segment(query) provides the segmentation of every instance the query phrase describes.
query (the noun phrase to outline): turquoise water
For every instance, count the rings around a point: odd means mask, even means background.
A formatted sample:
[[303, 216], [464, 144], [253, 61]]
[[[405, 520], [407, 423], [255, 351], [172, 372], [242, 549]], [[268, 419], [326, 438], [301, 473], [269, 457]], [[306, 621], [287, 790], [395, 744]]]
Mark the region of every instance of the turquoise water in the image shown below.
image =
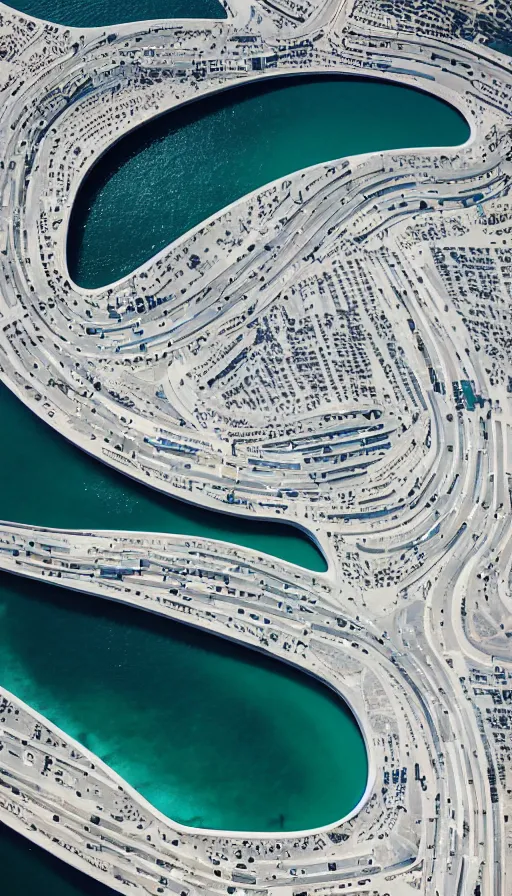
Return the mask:
[[347, 155], [383, 149], [432, 145], [457, 145], [470, 137], [467, 122], [455, 109], [428, 94], [388, 83], [367, 79], [332, 77], [296, 77], [241, 86], [170, 112], [127, 135], [101, 158], [79, 191], [69, 223], [68, 262], [72, 278], [81, 286], [100, 287], [129, 273], [177, 237], [233, 201], [268, 182], [309, 165]]
[[234, 830], [294, 830], [324, 825], [349, 812], [360, 799], [367, 781], [367, 760], [363, 738], [354, 717], [326, 687], [283, 663], [196, 629], [145, 612], [0, 573], [0, 682], [98, 755], [165, 814], [187, 825]]
[[[311, 541], [297, 529], [290, 526], [242, 520], [173, 500], [134, 482], [90, 457], [72, 445], [33, 414], [4, 386], [0, 384], [0, 415], [3, 437], [0, 441], [0, 519], [65, 528], [103, 528], [166, 532], [196, 535], [224, 540], [269, 553], [316, 571], [326, 570], [325, 561]], [[23, 476], [12, 475], [12, 470], [23, 470]]]
[[177, 18], [210, 18], [214, 19], [225, 18], [224, 8], [218, 0], [140, 0], [129, 2], [125, 0], [19, 0], [8, 4], [24, 13], [53, 22], [70, 26], [85, 27], [104, 26], [127, 22], [156, 19]]

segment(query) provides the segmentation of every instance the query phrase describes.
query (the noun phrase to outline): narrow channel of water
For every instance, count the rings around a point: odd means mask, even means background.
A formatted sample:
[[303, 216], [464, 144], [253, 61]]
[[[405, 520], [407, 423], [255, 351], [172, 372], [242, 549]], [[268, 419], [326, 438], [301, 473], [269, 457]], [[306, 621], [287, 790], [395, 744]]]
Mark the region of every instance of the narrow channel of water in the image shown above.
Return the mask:
[[297, 830], [329, 824], [350, 811], [360, 799], [367, 781], [367, 756], [360, 728], [347, 706], [326, 687], [285, 664], [202, 631], [146, 612], [0, 573], [0, 682], [107, 762], [155, 806], [171, 818], [192, 826], [231, 830]]
[[314, 77], [297, 76], [239, 86], [173, 111], [138, 128], [114, 145], [94, 166], [79, 192], [72, 211], [68, 235], [68, 263], [71, 276], [82, 287], [100, 287], [128, 274], [183, 233], [232, 202], [260, 186], [307, 166], [352, 154], [407, 147], [460, 145], [470, 136], [467, 122], [454, 108], [432, 96], [413, 89], [368, 78]]
[[90, 457], [67, 441], [33, 414], [4, 386], [0, 384], [0, 415], [3, 437], [0, 441], [0, 519], [64, 528], [96, 529], [120, 529], [161, 532], [209, 537], [231, 542], [271, 554], [315, 571], [325, 571], [325, 559], [306, 535], [292, 526], [239, 519], [171, 499], [134, 482]]
[[205, 18], [218, 19], [227, 17], [224, 8], [218, 0], [15, 0], [7, 4], [20, 11], [32, 16], [56, 23], [80, 28], [108, 26], [120, 23], [177, 18]]

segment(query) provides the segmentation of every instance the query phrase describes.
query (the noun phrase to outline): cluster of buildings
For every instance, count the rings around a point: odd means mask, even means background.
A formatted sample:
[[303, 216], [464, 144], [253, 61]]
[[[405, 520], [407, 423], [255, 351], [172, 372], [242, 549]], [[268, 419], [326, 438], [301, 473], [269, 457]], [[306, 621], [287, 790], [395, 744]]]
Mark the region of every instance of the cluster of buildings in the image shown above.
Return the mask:
[[406, 4], [396, 0], [356, 0], [354, 11], [354, 19], [362, 24], [377, 25], [383, 18], [387, 26], [403, 33], [415, 33], [425, 37], [451, 41], [458, 39], [494, 46], [504, 52], [512, 53], [512, 13], [508, 0], [496, 0], [491, 4], [475, 2], [461, 2], [461, 0], [434, 0], [430, 3], [423, 0], [412, 0]]

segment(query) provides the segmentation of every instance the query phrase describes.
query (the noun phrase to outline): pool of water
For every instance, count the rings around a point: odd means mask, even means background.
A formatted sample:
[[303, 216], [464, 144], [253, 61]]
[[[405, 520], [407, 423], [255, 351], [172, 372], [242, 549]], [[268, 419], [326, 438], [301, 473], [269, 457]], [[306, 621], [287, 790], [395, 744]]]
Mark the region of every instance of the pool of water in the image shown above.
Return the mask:
[[32, 16], [68, 26], [85, 27], [107, 26], [120, 23], [157, 19], [182, 18], [208, 18], [217, 19], [227, 17], [222, 4], [216, 0], [16, 0], [7, 5]]
[[305, 829], [331, 823], [352, 810], [364, 792], [367, 778], [366, 748], [358, 724], [346, 705], [322, 684], [283, 663], [191, 627], [132, 608], [4, 574], [0, 574], [0, 683], [101, 757], [164, 814], [187, 825], [231, 830], [274, 831]]
[[100, 287], [128, 274], [175, 239], [228, 204], [271, 181], [307, 166], [353, 154], [393, 148], [462, 144], [470, 136], [467, 122], [454, 108], [432, 96], [410, 88], [371, 79], [331, 77], [296, 77], [243, 85], [181, 107], [134, 130], [111, 148], [94, 166], [79, 192], [72, 211], [68, 233], [68, 263], [71, 276], [82, 287]]

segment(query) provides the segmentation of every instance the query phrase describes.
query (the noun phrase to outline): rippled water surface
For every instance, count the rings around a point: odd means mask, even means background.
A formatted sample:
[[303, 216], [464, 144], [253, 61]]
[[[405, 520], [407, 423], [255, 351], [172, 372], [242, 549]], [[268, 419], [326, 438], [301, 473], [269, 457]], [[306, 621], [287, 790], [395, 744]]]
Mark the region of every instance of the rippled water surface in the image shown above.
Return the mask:
[[209, 18], [214, 19], [225, 18], [224, 8], [218, 0], [15, 0], [8, 4], [20, 11], [39, 18], [70, 26], [83, 27], [108, 26], [120, 23], [157, 19], [182, 18]]
[[82, 286], [97, 287], [121, 278], [202, 220], [256, 188], [306, 166], [352, 154], [395, 148], [463, 144], [470, 134], [466, 121], [454, 108], [425, 93], [378, 80], [334, 77], [295, 77], [241, 86], [193, 103], [153, 121], [132, 132], [108, 151], [93, 169], [78, 196], [71, 219], [68, 244], [68, 261], [72, 277]]

